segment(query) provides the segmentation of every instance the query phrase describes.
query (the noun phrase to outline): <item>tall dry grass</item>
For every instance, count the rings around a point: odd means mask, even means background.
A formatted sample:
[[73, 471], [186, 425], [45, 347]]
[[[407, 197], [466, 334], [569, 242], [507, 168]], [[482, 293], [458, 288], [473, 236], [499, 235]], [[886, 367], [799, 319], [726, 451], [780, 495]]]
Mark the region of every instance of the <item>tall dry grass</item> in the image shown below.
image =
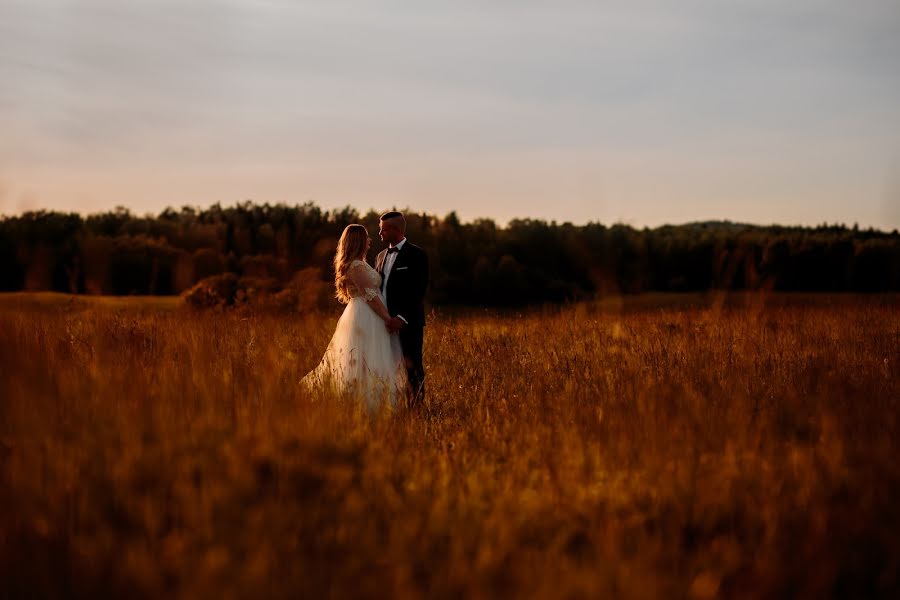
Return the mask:
[[878, 597], [900, 592], [900, 468], [898, 462], [900, 318], [895, 297], [839, 303], [748, 304], [630, 310], [614, 303], [508, 315], [463, 313], [434, 318], [427, 329], [428, 406], [419, 413], [398, 412], [370, 418], [346, 398], [305, 396], [296, 381], [320, 359], [336, 320], [333, 314], [292, 317], [230, 313], [199, 314], [137, 307], [19, 302], [0, 311], [0, 594], [12, 597], [420, 597], [495, 596], [665, 598], [756, 597]]

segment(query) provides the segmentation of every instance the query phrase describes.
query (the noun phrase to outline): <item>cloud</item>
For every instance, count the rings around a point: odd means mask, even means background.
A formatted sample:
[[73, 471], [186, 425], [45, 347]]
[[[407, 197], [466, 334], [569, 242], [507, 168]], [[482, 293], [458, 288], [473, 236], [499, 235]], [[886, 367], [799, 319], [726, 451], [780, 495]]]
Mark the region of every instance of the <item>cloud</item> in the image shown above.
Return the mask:
[[[56, 177], [64, 168], [84, 173], [92, 195], [113, 196], [108, 170], [117, 174], [117, 194], [129, 172], [135, 186], [146, 188], [148, 176], [176, 181], [175, 173], [195, 172], [190, 189], [202, 189], [204, 172], [246, 173], [248, 190], [257, 165], [272, 166], [271, 179], [284, 181], [280, 194], [339, 189], [340, 200], [369, 190], [345, 179], [349, 170], [365, 180], [364, 170], [414, 164], [430, 177], [417, 179], [416, 196], [448, 179], [470, 178], [469, 197], [480, 189], [511, 197], [524, 193], [506, 171], [514, 158], [533, 183], [528, 189], [552, 191], [565, 172], [589, 198], [603, 186], [595, 171], [621, 173], [614, 186], [628, 202], [604, 192], [607, 209], [617, 214], [642, 202], [642, 214], [659, 214], [687, 196], [712, 198], [731, 180], [745, 187], [733, 210], [749, 212], [748, 197], [785, 199], [816, 192], [815, 172], [838, 173], [849, 190], [871, 159], [898, 147], [888, 131], [900, 116], [900, 82], [893, 74], [900, 57], [900, 5], [892, 1], [737, 2], [644, 0], [629, 3], [561, 2], [426, 3], [394, 0], [355, 2], [222, 1], [123, 3], [111, 0], [8, 0], [0, 5], [0, 80], [13, 83], [0, 87], [0, 143], [0, 157], [16, 186], [38, 189], [28, 173]], [[305, 183], [295, 172], [334, 172], [332, 188]], [[379, 176], [386, 191], [408, 189], [404, 174], [396, 173], [392, 183]], [[560, 219], [590, 214], [583, 201]], [[800, 209], [815, 217], [815, 201], [804, 196]], [[841, 147], [854, 149], [845, 156], [821, 151]], [[514, 203], [503, 211], [533, 208]], [[820, 193], [840, 203], [831, 190]]]

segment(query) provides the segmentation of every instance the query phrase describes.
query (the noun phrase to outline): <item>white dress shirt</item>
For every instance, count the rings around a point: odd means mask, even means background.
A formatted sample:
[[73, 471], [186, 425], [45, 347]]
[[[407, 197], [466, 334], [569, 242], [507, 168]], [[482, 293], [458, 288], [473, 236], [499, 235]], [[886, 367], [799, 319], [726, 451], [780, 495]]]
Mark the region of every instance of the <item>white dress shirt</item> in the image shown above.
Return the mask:
[[[386, 254], [384, 265], [382, 269], [383, 275], [383, 294], [386, 306], [387, 304], [387, 286], [391, 271], [395, 263], [400, 250], [401, 250], [406, 241], [405, 236], [401, 241], [393, 246], [399, 251]], [[401, 315], [396, 315], [402, 320], [406, 323], [406, 319]]]

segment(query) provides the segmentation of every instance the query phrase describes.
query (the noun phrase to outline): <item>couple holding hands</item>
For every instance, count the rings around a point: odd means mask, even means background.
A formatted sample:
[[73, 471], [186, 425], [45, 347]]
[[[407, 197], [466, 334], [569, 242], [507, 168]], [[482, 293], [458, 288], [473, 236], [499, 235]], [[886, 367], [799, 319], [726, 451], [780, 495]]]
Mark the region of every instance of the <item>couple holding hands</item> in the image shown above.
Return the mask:
[[374, 268], [365, 260], [372, 241], [365, 227], [358, 224], [347, 225], [341, 236], [334, 259], [336, 298], [347, 305], [338, 322], [333, 336], [319, 365], [301, 380], [303, 384], [313, 388], [331, 385], [339, 391], [358, 394], [371, 412], [384, 403], [396, 407], [404, 397], [410, 407], [419, 407], [424, 399], [423, 339], [425, 322], [424, 299], [429, 277], [427, 253], [406, 239], [406, 221], [402, 213], [393, 211], [380, 216], [378, 237], [389, 246], [379, 253]]

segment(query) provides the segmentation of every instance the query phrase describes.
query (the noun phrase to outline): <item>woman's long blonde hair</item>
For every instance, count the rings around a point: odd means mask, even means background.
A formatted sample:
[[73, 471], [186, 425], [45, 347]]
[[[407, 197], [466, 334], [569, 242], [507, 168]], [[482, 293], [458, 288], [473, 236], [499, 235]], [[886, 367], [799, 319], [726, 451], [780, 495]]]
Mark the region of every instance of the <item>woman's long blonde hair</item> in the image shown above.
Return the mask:
[[359, 224], [350, 224], [344, 230], [338, 243], [334, 261], [336, 297], [341, 303], [345, 304], [349, 302], [351, 298], [348, 285], [349, 281], [348, 274], [352, 261], [359, 259], [365, 260], [366, 247], [369, 239], [368, 233], [365, 227]]

